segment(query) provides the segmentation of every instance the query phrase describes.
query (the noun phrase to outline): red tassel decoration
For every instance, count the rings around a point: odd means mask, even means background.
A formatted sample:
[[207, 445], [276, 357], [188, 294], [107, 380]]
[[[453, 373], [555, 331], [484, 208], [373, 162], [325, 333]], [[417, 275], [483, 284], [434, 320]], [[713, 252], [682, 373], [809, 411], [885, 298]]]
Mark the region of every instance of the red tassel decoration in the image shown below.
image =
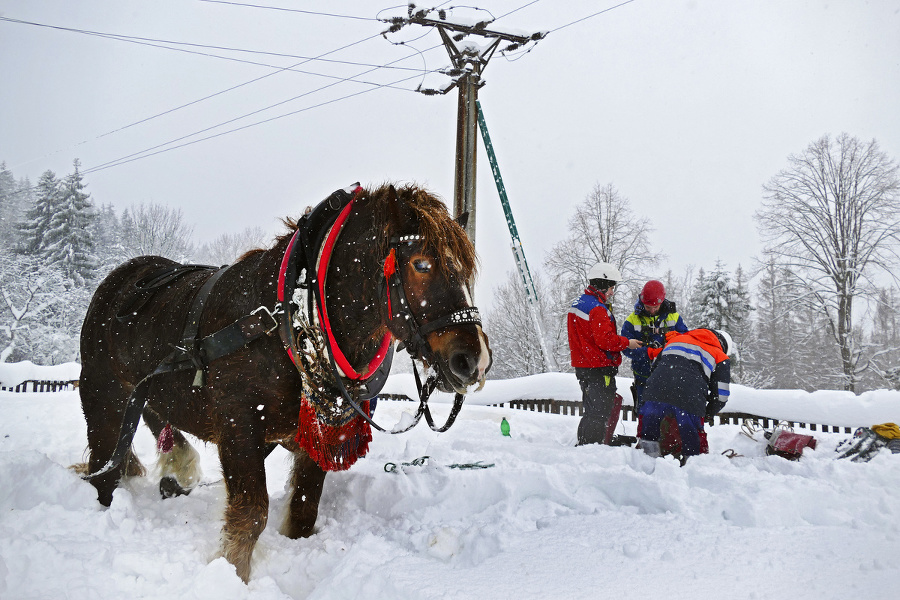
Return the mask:
[[159, 452], [165, 454], [171, 452], [174, 446], [174, 437], [171, 425], [167, 424], [160, 433], [157, 442], [157, 448]]
[[[372, 439], [371, 426], [359, 416], [354, 416], [342, 426], [333, 426], [320, 422], [312, 405], [307, 397], [302, 395], [297, 434], [295, 440], [324, 471], [340, 471], [348, 469], [360, 458], [367, 454], [369, 443]], [[368, 412], [369, 403], [365, 400], [360, 408]]]

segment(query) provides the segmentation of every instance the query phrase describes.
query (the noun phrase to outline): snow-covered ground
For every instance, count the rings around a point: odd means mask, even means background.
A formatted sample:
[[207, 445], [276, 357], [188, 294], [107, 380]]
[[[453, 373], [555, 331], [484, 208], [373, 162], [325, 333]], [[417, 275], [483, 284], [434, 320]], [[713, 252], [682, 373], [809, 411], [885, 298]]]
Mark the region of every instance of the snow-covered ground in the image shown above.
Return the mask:
[[[288, 455], [279, 448], [267, 460], [271, 518], [254, 554], [252, 580], [245, 586], [217, 553], [224, 497], [215, 446], [199, 444], [206, 481], [188, 496], [161, 501], [155, 477], [132, 479], [116, 492], [109, 510], [97, 504], [94, 490], [65, 467], [83, 459], [86, 441], [77, 392], [0, 394], [0, 599], [206, 598], [214, 599], [419, 599], [712, 598], [895, 598], [900, 564], [900, 457], [884, 450], [867, 464], [835, 459], [835, 447], [847, 434], [814, 432], [819, 444], [798, 462], [764, 456], [764, 444], [742, 435], [738, 426], [715, 426], [709, 432], [711, 454], [691, 459], [683, 469], [672, 459], [652, 459], [629, 447], [574, 447], [577, 418], [485, 406], [504, 396], [578, 398], [572, 375], [553, 375], [509, 382], [489, 382], [483, 392], [471, 395], [456, 424], [445, 434], [435, 434], [423, 425], [401, 436], [376, 433], [369, 455], [349, 471], [328, 475], [315, 536], [293, 541], [276, 533], [284, 508]], [[875, 392], [858, 397], [842, 393], [761, 392], [736, 389], [734, 410], [778, 409], [799, 420], [853, 425], [900, 421], [900, 392]], [[391, 426], [411, 404], [381, 401], [375, 419]], [[136, 439], [136, 450], [147, 466], [154, 464], [154, 440], [142, 426]], [[408, 376], [394, 376], [387, 391], [401, 391], [409, 385]], [[512, 437], [501, 437], [499, 423], [504, 415], [511, 424]], [[478, 462], [491, 468], [462, 470], [451, 465]], [[427, 454], [425, 466], [401, 465]], [[720, 454], [729, 448], [744, 456], [729, 459]], [[396, 472], [385, 472], [388, 462], [400, 465]], [[619, 430], [634, 434], [630, 421]]]

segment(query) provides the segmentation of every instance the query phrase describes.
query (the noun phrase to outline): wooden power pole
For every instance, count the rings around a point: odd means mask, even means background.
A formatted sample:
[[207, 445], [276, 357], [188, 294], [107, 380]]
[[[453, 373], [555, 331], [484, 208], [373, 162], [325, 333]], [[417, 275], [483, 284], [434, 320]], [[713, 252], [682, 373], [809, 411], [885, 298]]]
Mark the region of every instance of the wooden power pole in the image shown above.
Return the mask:
[[[480, 76], [502, 41], [511, 44], [504, 50], [511, 50], [530, 42], [542, 39], [545, 34], [541, 32], [526, 36], [506, 33], [488, 28], [489, 22], [482, 22], [471, 25], [459, 24], [446, 20], [444, 11], [437, 11], [438, 19], [427, 17], [433, 11], [423, 10], [416, 11], [411, 5], [408, 18], [400, 24], [414, 24], [436, 28], [450, 57], [453, 67], [450, 72], [454, 82], [442, 90], [419, 90], [425, 93], [446, 94], [455, 87], [459, 89], [458, 104], [454, 199], [454, 215], [458, 216], [465, 212], [469, 213], [466, 231], [474, 245], [476, 226], [476, 164], [478, 120], [478, 89], [485, 84]], [[472, 36], [483, 38], [487, 42], [484, 46], [467, 41]]]

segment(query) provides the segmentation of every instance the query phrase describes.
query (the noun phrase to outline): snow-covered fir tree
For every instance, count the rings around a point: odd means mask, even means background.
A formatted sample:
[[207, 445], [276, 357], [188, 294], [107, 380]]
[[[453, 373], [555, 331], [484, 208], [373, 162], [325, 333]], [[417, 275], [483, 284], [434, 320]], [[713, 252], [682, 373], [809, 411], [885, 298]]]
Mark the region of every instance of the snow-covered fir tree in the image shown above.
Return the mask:
[[756, 305], [752, 339], [752, 350], [745, 366], [749, 382], [756, 388], [803, 389], [810, 391], [833, 385], [840, 372], [840, 358], [837, 346], [828, 334], [828, 320], [815, 300], [813, 291], [793, 271], [768, 256], [760, 272], [755, 296]]
[[751, 308], [748, 291], [744, 282], [743, 272], [739, 268], [740, 280], [734, 280], [722, 261], [717, 261], [714, 269], [707, 274], [702, 269], [695, 285], [693, 297], [694, 305], [691, 310], [692, 326], [713, 329], [723, 329], [730, 334], [737, 348], [731, 357], [732, 367], [732, 376], [735, 381], [741, 381], [742, 370], [740, 353], [749, 329], [749, 316]]
[[64, 277], [58, 267], [44, 265], [38, 257], [4, 251], [0, 251], [0, 362], [13, 362], [29, 360], [37, 364], [56, 364], [76, 360], [78, 356], [78, 343], [81, 324], [91, 291], [86, 288], [78, 287]]
[[690, 327], [694, 328], [705, 327], [702, 323], [703, 301], [703, 287], [701, 284], [706, 280], [706, 271], [700, 267], [695, 278], [692, 272], [686, 273], [686, 281], [690, 290], [686, 297], [686, 301], [683, 306], [679, 307], [679, 311], [686, 323], [690, 323]]
[[732, 308], [727, 329], [737, 347], [735, 354], [734, 374], [735, 381], [742, 383], [747, 382], [747, 375], [744, 370], [743, 362], [752, 357], [753, 353], [752, 327], [751, 312], [755, 310], [751, 303], [747, 280], [740, 263], [735, 270], [734, 279]]
[[83, 177], [79, 170], [80, 162], [76, 159], [74, 163], [74, 171], [61, 183], [58, 201], [48, 223], [41, 252], [46, 264], [58, 265], [66, 277], [82, 287], [94, 277], [98, 264], [93, 241], [93, 226], [96, 216], [90, 196], [84, 190]]
[[795, 342], [798, 328], [792, 313], [793, 304], [785, 293], [789, 284], [785, 271], [769, 259], [760, 271], [756, 294], [757, 311], [753, 339], [754, 350], [745, 363], [745, 369], [755, 380], [756, 387], [765, 388], [788, 388], [794, 380], [790, 361], [793, 354], [792, 346]]
[[693, 298], [695, 303], [697, 327], [732, 330], [745, 319], [749, 310], [748, 294], [745, 290], [741, 290], [733, 280], [731, 274], [721, 261], [717, 261], [714, 269], [706, 274], [702, 269], [696, 283]]
[[12, 172], [7, 167], [5, 162], [0, 162], [0, 248], [10, 249], [14, 247], [18, 237], [18, 233], [15, 226], [21, 219], [28, 201], [29, 189], [27, 182], [17, 182]]
[[20, 243], [19, 250], [22, 254], [33, 255], [42, 255], [46, 247], [46, 239], [51, 217], [58, 209], [58, 205], [60, 201], [61, 183], [53, 171], [47, 170], [39, 178], [34, 195], [34, 202], [26, 211], [23, 220], [16, 225], [19, 232]]
[[665, 273], [661, 280], [664, 285], [666, 292], [666, 299], [674, 303], [677, 310], [688, 328], [694, 328], [694, 322], [692, 310], [692, 305], [690, 301], [690, 296], [693, 285], [693, 267], [688, 267], [680, 278], [670, 269]]

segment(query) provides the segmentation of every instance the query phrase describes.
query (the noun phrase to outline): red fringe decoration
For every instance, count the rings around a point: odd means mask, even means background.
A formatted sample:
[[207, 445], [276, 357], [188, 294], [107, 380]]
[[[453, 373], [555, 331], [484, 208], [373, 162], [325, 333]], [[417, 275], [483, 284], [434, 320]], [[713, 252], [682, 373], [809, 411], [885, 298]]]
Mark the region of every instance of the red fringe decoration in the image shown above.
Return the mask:
[[174, 446], [174, 437], [171, 425], [167, 424], [160, 433], [157, 442], [157, 450], [163, 454], [171, 452]]
[[[342, 426], [330, 426], [320, 421], [312, 405], [304, 394], [301, 399], [301, 404], [298, 422], [298, 430], [295, 440], [324, 471], [336, 471], [347, 470], [360, 458], [367, 454], [369, 443], [372, 439], [371, 426], [360, 416], [354, 416]], [[360, 405], [364, 411], [369, 412], [369, 402], [365, 401]]]

